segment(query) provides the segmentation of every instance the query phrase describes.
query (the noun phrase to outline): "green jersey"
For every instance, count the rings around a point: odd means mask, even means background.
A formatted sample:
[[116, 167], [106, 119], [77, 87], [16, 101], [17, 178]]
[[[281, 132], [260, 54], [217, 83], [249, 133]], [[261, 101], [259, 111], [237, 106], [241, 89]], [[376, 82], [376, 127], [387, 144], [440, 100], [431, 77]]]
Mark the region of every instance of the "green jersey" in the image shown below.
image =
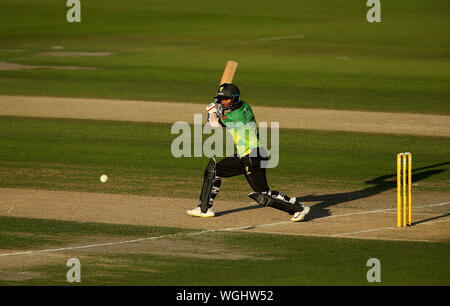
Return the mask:
[[233, 138], [239, 157], [243, 157], [247, 155], [254, 149], [259, 147], [260, 143], [258, 138], [257, 127], [255, 117], [251, 108], [247, 103], [242, 101], [242, 106], [237, 109], [233, 110], [225, 115], [221, 116], [220, 121], [222, 125], [226, 127], [227, 131], [230, 133]]

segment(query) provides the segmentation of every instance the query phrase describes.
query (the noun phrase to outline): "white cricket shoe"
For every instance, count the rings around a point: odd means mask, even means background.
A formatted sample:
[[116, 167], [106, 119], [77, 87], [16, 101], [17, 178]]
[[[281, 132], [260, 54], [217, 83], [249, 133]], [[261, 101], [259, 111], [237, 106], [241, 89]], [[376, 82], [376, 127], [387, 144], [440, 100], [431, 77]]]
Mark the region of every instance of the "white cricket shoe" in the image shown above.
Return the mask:
[[296, 222], [303, 220], [305, 217], [310, 211], [310, 207], [307, 206], [303, 204], [298, 203], [303, 207], [303, 210], [299, 212], [295, 212], [293, 218], [292, 216], [291, 221]]
[[215, 216], [215, 215], [214, 211], [212, 207], [208, 209], [206, 213], [202, 213], [200, 207], [198, 207], [196, 208], [191, 210], [187, 210], [187, 214], [191, 216], [197, 217], [210, 218]]

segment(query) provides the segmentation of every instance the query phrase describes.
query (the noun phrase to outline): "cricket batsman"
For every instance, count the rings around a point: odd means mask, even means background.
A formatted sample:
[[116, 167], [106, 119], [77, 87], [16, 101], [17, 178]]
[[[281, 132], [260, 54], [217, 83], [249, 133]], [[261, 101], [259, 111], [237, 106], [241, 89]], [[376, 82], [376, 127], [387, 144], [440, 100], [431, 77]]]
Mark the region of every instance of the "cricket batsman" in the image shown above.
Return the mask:
[[310, 210], [308, 206], [298, 202], [295, 197], [290, 198], [281, 192], [270, 189], [266, 178], [266, 167], [268, 159], [267, 152], [260, 144], [255, 117], [249, 104], [240, 99], [240, 92], [237, 86], [231, 83], [223, 83], [219, 87], [213, 103], [209, 104], [206, 109], [208, 113], [208, 119], [212, 127], [224, 127], [233, 137], [237, 152], [232, 156], [226, 157], [216, 163], [215, 159], [211, 158], [204, 172], [204, 179], [197, 208], [187, 211], [187, 214], [196, 217], [214, 217], [213, 202], [220, 189], [222, 178], [240, 175], [244, 175], [253, 191], [248, 196], [262, 206], [272, 207], [286, 212], [292, 215], [291, 221], [296, 222], [303, 220]]

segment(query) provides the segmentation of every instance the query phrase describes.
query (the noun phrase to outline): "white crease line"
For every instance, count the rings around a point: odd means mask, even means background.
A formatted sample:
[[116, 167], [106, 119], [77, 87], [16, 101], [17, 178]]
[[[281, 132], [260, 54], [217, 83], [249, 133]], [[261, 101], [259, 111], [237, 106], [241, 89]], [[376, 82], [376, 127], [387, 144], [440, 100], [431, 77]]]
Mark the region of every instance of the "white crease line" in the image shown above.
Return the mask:
[[371, 240], [381, 240], [394, 241], [398, 241], [429, 242], [435, 242], [431, 240], [409, 239], [392, 238], [378, 237], [369, 237], [347, 236], [338, 236], [323, 234], [314, 234], [296, 233], [274, 232], [270, 232], [270, 233], [262, 231], [252, 231], [255, 233], [272, 234], [285, 235], [304, 236], [309, 237], [336, 238], [350, 239]]
[[[132, 243], [150, 240], [154, 240], [159, 239], [174, 237], [178, 235], [182, 235], [182, 233], [179, 233], [175, 234], [165, 235], [154, 237], [149, 237], [131, 240], [113, 242], [105, 243], [95, 244], [80, 246], [67, 247], [54, 249], [38, 250], [34, 250], [18, 252], [12, 253], [0, 254], [0, 257], [10, 256], [17, 255], [22, 255], [36, 253], [40, 253], [53, 252], [70, 250], [90, 248], [94, 247], [115, 245], [128, 243]], [[204, 233], [209, 231], [204, 231], [202, 232], [198, 232], [193, 234], [195, 234]]]
[[[379, 228], [353, 232], [346, 233], [342, 233], [331, 235], [315, 235], [315, 236], [330, 237], [337, 237], [365, 233], [378, 231], [390, 229], [390, 230], [398, 228], [394, 227], [382, 227], [384, 228]], [[393, 211], [397, 210], [397, 208], [391, 208], [387, 209], [384, 209], [369, 211], [351, 213], [336, 215], [329, 216], [321, 218], [322, 219], [340, 217], [344, 217], [354, 215], [366, 214], [382, 212]], [[292, 223], [287, 221], [282, 222], [267, 224], [256, 225], [247, 227], [244, 229], [258, 228], [263, 227], [267, 227], [277, 225], [287, 224]], [[450, 204], [450, 202], [444, 202], [442, 203], [419, 206], [413, 207], [416, 209], [434, 207]], [[422, 224], [425, 225], [430, 225], [436, 223], [445, 222], [450, 221], [450, 219], [441, 220], [432, 222], [427, 222]], [[429, 240], [412, 240], [417, 241], [429, 242]], [[314, 236], [309, 234], [303, 234], [306, 236]], [[402, 240], [400, 239], [386, 239], [389, 240]], [[422, 225], [420, 223], [415, 225]], [[403, 240], [412, 241], [407, 239]], [[371, 239], [370, 237], [365, 239]]]
[[[180, 233], [168, 235], [163, 235], [155, 237], [150, 237], [123, 241], [104, 243], [70, 247], [60, 248], [54, 249], [38, 250], [34, 250], [18, 252], [12, 253], [0, 254], [0, 257], [19, 255], [54, 252], [70, 250], [83, 249], [103, 246], [107, 246], [145, 241], [168, 238], [173, 237], [184, 235], [189, 236], [199, 235], [211, 232], [230, 231], [236, 231], [249, 229], [263, 227], [267, 227], [277, 225], [287, 224], [292, 223], [289, 221], [285, 221], [281, 222], [256, 225], [252, 225], [240, 227], [232, 228], [228, 228], [212, 230], [206, 230], [198, 232], [190, 233]], [[396, 209], [385, 209], [383, 210], [378, 210], [354, 213], [343, 214], [339, 215], [325, 217], [321, 219], [335, 217], [340, 217], [353, 215], [364, 214], [388, 211]], [[415, 207], [418, 208], [423, 208], [439, 206], [450, 204], [450, 202], [445, 202], [443, 203], [435, 204], [423, 206]], [[339, 235], [346, 235], [346, 233], [342, 234], [330, 235], [320, 235], [327, 237], [333, 237]], [[447, 220], [442, 220], [433, 222], [431, 223], [445, 222], [450, 220], [450, 219], [445, 219]], [[374, 231], [378, 229], [376, 229], [368, 231]]]
[[[387, 230], [394, 230], [399, 229], [396, 227], [385, 227], [381, 228], [378, 228], [360, 231], [344, 233], [342, 233], [331, 235], [333, 237], [343, 236], [360, 234], [378, 231]], [[413, 226], [430, 225], [443, 222], [447, 222], [450, 221], [450, 217], [449, 219], [440, 220], [436, 221], [432, 221], [421, 223], [413, 224]], [[428, 240], [419, 240], [421, 241], [430, 241]], [[419, 241], [418, 240], [414, 240], [417, 241]]]
[[273, 37], [261, 38], [257, 39], [260, 41], [277, 40], [290, 39], [295, 39], [304, 38], [304, 35], [297, 35], [295, 36], [281, 36]]
[[382, 227], [384, 228], [379, 228], [366, 230], [353, 232], [343, 233], [342, 233], [331, 235], [329, 236], [335, 237], [348, 235], [352, 235], [364, 233], [379, 231], [384, 230], [390, 229], [388, 230], [397, 229], [394, 227]]
[[190, 233], [180, 233], [167, 235], [163, 235], [154, 237], [149, 237], [131, 240], [95, 244], [80, 246], [66, 247], [62, 248], [39, 250], [34, 250], [18, 252], [2, 254], [0, 254], [0, 257], [12, 256], [17, 255], [22, 255], [40, 253], [45, 253], [62, 251], [91, 248], [105, 246], [109, 246], [129, 243], [133, 243], [145, 241], [161, 239], [174, 237], [184, 235], [188, 236], [192, 236], [199, 235], [212, 232], [227, 231], [235, 231], [248, 229], [254, 226], [243, 226], [245, 227], [230, 228], [211, 230], [206, 230], [198, 232]]
[[450, 202], [443, 202], [445, 203], [434, 204], [422, 206], [418, 206], [416, 207], [412, 206], [413, 210], [415, 208], [424, 208], [433, 207], [440, 206], [448, 204], [450, 204]]
[[[390, 208], [388, 209], [384, 209], [368, 211], [358, 212], [344, 214], [327, 216], [322, 218], [321, 219], [321, 220], [329, 218], [343, 217], [347, 216], [356, 215], [366, 214], [383, 212], [392, 211], [394, 211], [398, 209], [396, 208]], [[416, 209], [433, 207], [446, 205], [449, 204], [450, 204], [450, 202], [443, 202], [445, 203], [434, 204], [422, 206], [413, 206], [412, 209], [414, 211]]]

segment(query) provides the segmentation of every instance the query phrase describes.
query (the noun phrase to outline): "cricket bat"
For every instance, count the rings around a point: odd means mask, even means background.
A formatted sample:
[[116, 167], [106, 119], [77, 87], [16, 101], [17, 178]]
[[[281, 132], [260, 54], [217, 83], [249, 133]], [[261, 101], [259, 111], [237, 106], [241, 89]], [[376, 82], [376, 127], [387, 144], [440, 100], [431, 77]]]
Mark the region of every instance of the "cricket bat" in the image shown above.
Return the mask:
[[238, 65], [238, 62], [230, 60], [226, 62], [226, 64], [222, 77], [222, 78], [219, 84], [220, 85], [224, 83], [232, 83], [232, 81]]

